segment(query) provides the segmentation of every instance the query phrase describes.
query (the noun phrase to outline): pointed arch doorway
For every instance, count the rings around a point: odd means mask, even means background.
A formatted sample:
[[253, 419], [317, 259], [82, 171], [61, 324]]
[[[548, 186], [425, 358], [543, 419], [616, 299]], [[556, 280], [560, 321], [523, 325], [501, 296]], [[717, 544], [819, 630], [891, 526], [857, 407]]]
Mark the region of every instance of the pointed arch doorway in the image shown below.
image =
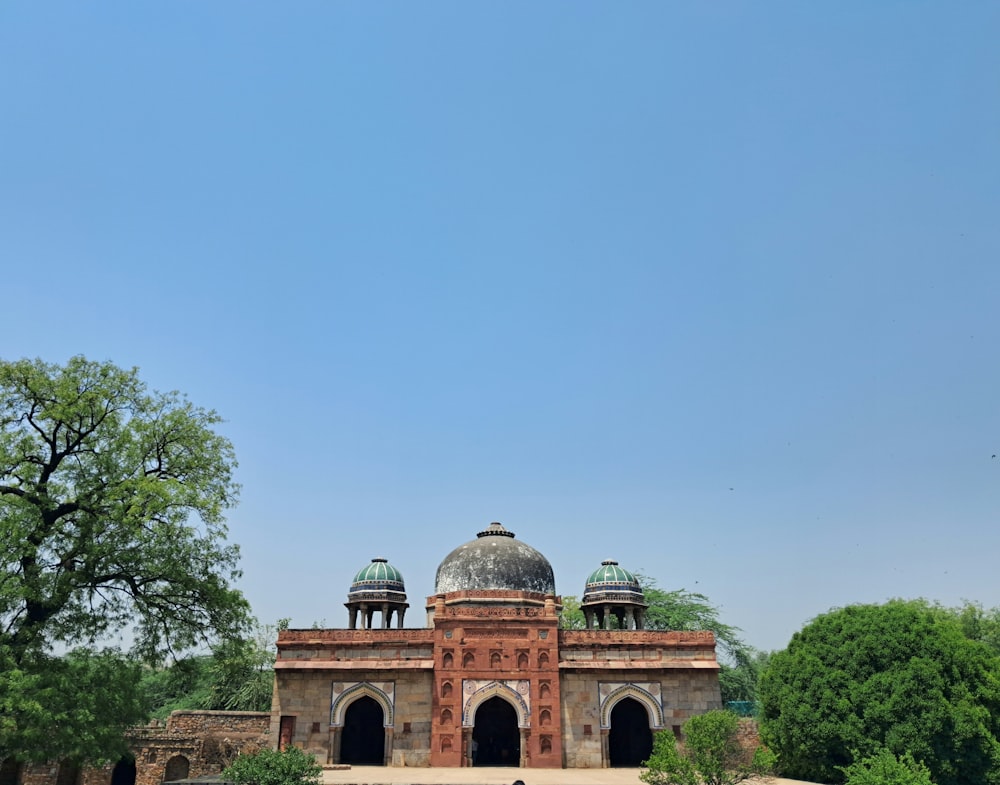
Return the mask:
[[479, 705], [475, 712], [475, 717], [472, 735], [473, 747], [473, 766], [519, 766], [521, 754], [517, 711], [513, 706], [501, 697], [494, 696]]
[[383, 709], [376, 700], [366, 694], [353, 701], [345, 710], [340, 753], [340, 762], [347, 764], [385, 766], [385, 734]]
[[609, 762], [611, 767], [639, 767], [652, 754], [652, 732], [650, 727], [649, 716], [645, 706], [636, 699], [628, 697], [621, 700], [612, 708], [610, 716], [610, 727], [608, 743]]

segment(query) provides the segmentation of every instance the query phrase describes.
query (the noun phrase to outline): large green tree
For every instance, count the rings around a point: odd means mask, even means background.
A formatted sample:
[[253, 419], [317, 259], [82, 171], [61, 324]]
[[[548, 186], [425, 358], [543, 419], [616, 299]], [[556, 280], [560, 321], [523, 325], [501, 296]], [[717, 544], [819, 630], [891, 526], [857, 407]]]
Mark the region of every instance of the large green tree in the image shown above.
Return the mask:
[[999, 783], [1000, 775], [1000, 659], [987, 645], [967, 637], [956, 614], [924, 602], [895, 600], [881, 605], [854, 605], [819, 616], [794, 635], [786, 650], [773, 654], [759, 684], [762, 738], [779, 754], [783, 774], [819, 782], [843, 782], [845, 767], [885, 750], [896, 755], [910, 754], [929, 769], [933, 782], [943, 785]]
[[[6, 666], [0, 689], [6, 722], [0, 725], [0, 758], [12, 754], [28, 760], [51, 756], [61, 748], [79, 758], [98, 759], [116, 754], [103, 734], [81, 749], [71, 722], [59, 723], [55, 696], [66, 705], [92, 700], [92, 725], [115, 729], [144, 718], [140, 701], [118, 699], [137, 693], [138, 670], [119, 653], [94, 654], [99, 643], [127, 630], [134, 641], [133, 653], [153, 660], [194, 645], [208, 634], [231, 637], [246, 629], [248, 604], [231, 583], [238, 575], [236, 546], [227, 543], [224, 511], [235, 503], [238, 489], [233, 478], [235, 459], [231, 443], [217, 432], [218, 414], [192, 405], [182, 394], [150, 392], [135, 371], [75, 357], [63, 366], [27, 360], [0, 363], [0, 658]], [[56, 691], [49, 683], [69, 666], [97, 670], [103, 680], [64, 678]], [[46, 750], [26, 743], [36, 727], [48, 732]], [[80, 649], [76, 663], [53, 655], [69, 645]]]

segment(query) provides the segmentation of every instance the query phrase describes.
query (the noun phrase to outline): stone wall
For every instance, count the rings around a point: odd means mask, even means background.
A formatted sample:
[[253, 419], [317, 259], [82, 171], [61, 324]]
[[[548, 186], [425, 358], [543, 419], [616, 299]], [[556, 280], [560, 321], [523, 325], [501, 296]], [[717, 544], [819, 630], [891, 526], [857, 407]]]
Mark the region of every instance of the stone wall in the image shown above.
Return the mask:
[[[158, 785], [166, 779], [193, 777], [219, 773], [238, 753], [255, 751], [267, 745], [270, 715], [266, 713], [245, 712], [179, 711], [172, 713], [166, 724], [132, 729], [127, 738], [130, 751], [134, 758], [135, 785]], [[131, 761], [99, 767], [78, 767], [64, 761], [22, 766], [18, 776], [2, 785], [110, 785], [116, 766], [124, 766], [126, 782], [131, 779]]]
[[756, 719], [750, 718], [741, 718], [738, 727], [738, 739], [741, 746], [751, 754], [761, 745], [759, 727]]

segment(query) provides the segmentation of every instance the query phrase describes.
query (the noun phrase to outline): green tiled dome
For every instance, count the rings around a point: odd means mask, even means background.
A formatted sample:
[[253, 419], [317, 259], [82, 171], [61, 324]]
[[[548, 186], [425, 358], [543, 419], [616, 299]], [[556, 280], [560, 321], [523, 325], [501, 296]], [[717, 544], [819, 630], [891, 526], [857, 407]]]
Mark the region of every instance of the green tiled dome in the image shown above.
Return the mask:
[[613, 560], [604, 560], [600, 568], [591, 573], [586, 582], [583, 597], [584, 602], [600, 600], [615, 595], [620, 599], [628, 598], [632, 601], [643, 602], [643, 593], [637, 578], [630, 572], [619, 566], [618, 562]]
[[400, 572], [384, 558], [378, 557], [372, 559], [371, 563], [359, 571], [355, 576], [349, 592], [349, 596], [362, 592], [384, 591], [399, 592], [405, 592], [403, 578]]
[[638, 581], [632, 573], [619, 566], [618, 562], [613, 560], [604, 560], [600, 568], [591, 573], [587, 580], [587, 584], [606, 583], [612, 583], [623, 584], [625, 583], [638, 585]]

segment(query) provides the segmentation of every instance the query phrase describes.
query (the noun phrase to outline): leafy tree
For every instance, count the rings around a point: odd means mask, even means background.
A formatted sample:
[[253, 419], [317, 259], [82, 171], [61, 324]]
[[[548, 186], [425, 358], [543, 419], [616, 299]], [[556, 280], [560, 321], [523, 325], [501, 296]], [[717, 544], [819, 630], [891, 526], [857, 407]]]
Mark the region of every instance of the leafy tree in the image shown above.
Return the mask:
[[768, 652], [758, 651], [747, 645], [732, 652], [730, 662], [720, 661], [720, 686], [723, 702], [756, 703], [757, 691], [760, 675], [766, 667], [772, 653]]
[[846, 779], [845, 785], [934, 785], [926, 767], [913, 759], [912, 755], [905, 753], [899, 758], [884, 748], [874, 755], [843, 768]]
[[95, 652], [76, 650], [60, 657], [34, 653], [16, 662], [7, 649], [0, 653], [0, 760], [12, 754], [22, 760], [40, 761], [66, 758], [75, 760], [98, 759], [114, 759], [127, 752], [123, 731], [145, 716], [145, 696], [139, 688], [139, 665], [114, 651]]
[[825, 782], [842, 782], [846, 766], [886, 749], [897, 756], [908, 752], [925, 764], [937, 785], [1000, 782], [1000, 659], [985, 644], [968, 639], [955, 615], [923, 601], [894, 600], [885, 604], [851, 606], [819, 616], [794, 635], [787, 649], [774, 654], [759, 683], [762, 739], [780, 755], [783, 772], [797, 778]]
[[562, 599], [562, 603], [563, 607], [560, 616], [560, 627], [563, 629], [584, 629], [586, 626], [585, 616], [581, 607], [581, 601], [576, 595], [565, 595]]
[[962, 626], [963, 633], [972, 640], [980, 641], [989, 646], [994, 653], [1000, 655], [1000, 608], [984, 609], [980, 603], [967, 602], [959, 608], [945, 610], [945, 612], [954, 615]]
[[222, 772], [222, 779], [242, 785], [319, 785], [322, 768], [312, 756], [295, 747], [289, 747], [281, 751], [265, 749], [251, 755], [240, 755]]
[[167, 666], [148, 667], [144, 670], [141, 682], [141, 688], [149, 706], [150, 716], [160, 719], [166, 719], [172, 711], [179, 710], [206, 709], [211, 707], [213, 687], [210, 655], [193, 655], [179, 659]]
[[271, 706], [273, 687], [273, 665], [276, 653], [274, 644], [278, 629], [287, 628], [288, 619], [281, 619], [277, 625], [256, 625], [252, 636], [226, 640], [214, 648], [210, 664], [211, 680], [211, 694], [206, 708], [224, 710], [251, 711], [268, 711]]
[[[248, 603], [229, 583], [238, 576], [236, 547], [227, 543], [223, 512], [235, 502], [238, 489], [232, 477], [235, 460], [231, 443], [214, 431], [219, 415], [194, 406], [181, 394], [149, 392], [136, 371], [74, 357], [64, 367], [28, 360], [0, 363], [0, 637], [0, 650], [12, 674], [0, 679], [0, 698], [7, 721], [0, 731], [0, 756], [11, 754], [34, 760], [64, 750], [92, 760], [115, 754], [101, 734], [88, 736], [85, 750], [71, 723], [56, 724], [55, 692], [42, 687], [73, 662], [61, 663], [51, 656], [56, 645], [91, 647], [128, 628], [134, 629], [134, 653], [153, 660], [201, 641], [208, 631], [232, 637], [247, 626]], [[116, 655], [93, 655], [87, 660], [109, 675], [104, 683], [81, 684], [67, 678], [59, 700], [97, 703], [110, 710], [117, 696], [138, 694], [139, 670]], [[117, 717], [126, 724], [143, 720], [145, 712], [131, 701], [116, 706]], [[34, 734], [48, 734], [45, 752], [24, 742]], [[20, 692], [14, 681], [39, 687]], [[94, 722], [106, 722], [111, 714], [97, 713]]]
[[277, 625], [265, 625], [255, 622], [250, 636], [227, 639], [214, 644], [211, 655], [192, 655], [177, 660], [165, 667], [147, 668], [142, 677], [142, 688], [154, 717], [165, 718], [174, 710], [193, 709], [242, 711], [266, 711], [270, 709], [273, 689], [273, 667], [277, 630], [287, 628], [288, 619], [280, 619]]
[[731, 711], [715, 710], [691, 718], [683, 726], [684, 743], [678, 746], [672, 731], [659, 731], [655, 736], [652, 756], [645, 763], [647, 770], [641, 773], [640, 779], [650, 785], [735, 785], [751, 778], [766, 777], [773, 773], [776, 761], [773, 753], [761, 746], [752, 751], [743, 748], [738, 737], [739, 719]]

